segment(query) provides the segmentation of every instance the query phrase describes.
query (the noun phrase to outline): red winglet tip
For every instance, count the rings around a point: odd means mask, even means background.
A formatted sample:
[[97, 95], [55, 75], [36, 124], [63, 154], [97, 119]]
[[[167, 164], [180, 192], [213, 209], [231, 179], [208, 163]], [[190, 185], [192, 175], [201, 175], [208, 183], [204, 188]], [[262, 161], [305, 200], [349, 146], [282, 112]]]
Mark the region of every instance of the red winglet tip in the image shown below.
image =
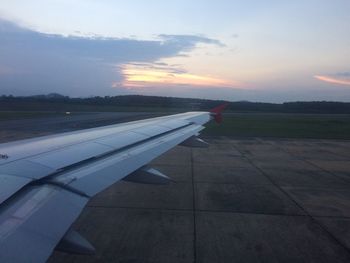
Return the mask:
[[221, 123], [222, 121], [222, 112], [228, 105], [228, 103], [225, 103], [216, 107], [211, 110], [210, 111], [214, 117], [214, 119], [217, 123]]
[[228, 105], [228, 103], [224, 103], [224, 104], [218, 106], [210, 110], [210, 112], [215, 113], [217, 114], [222, 112]]

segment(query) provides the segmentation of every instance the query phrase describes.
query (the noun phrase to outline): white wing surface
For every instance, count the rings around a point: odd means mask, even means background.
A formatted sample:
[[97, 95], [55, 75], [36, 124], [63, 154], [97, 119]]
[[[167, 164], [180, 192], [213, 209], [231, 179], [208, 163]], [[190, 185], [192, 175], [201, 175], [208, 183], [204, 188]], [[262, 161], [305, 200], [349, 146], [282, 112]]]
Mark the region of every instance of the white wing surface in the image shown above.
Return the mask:
[[196, 146], [205, 143], [194, 138], [203, 129], [203, 125], [211, 119], [211, 112], [189, 112], [180, 114], [72, 132], [7, 143], [0, 145], [0, 262], [45, 262], [57, 245], [61, 249], [72, 252], [81, 253], [89, 253], [94, 250], [89, 243], [69, 228], [79, 215], [90, 198], [116, 182], [123, 179], [130, 181], [153, 183], [167, 181], [167, 177], [156, 171], [145, 166], [152, 160], [180, 143], [189, 146]]

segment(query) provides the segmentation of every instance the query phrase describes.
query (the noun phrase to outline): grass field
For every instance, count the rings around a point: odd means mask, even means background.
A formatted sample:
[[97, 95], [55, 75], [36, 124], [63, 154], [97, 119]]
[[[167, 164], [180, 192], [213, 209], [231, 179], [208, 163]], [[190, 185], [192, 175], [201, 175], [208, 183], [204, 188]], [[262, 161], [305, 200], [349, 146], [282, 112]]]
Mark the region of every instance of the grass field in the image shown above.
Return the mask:
[[247, 113], [245, 114], [226, 114], [224, 117], [224, 121], [219, 125], [215, 123], [208, 124], [206, 129], [203, 132], [204, 135], [250, 137], [269, 137], [292, 138], [339, 139], [350, 139], [350, 115], [346, 115], [298, 114], [269, 114]]

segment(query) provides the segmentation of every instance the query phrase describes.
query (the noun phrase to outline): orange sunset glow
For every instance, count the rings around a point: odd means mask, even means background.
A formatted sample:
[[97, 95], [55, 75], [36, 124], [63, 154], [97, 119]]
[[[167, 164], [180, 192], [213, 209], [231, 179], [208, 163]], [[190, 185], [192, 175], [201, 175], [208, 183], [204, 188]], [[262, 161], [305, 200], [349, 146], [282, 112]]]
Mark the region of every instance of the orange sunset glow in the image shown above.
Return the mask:
[[140, 87], [154, 85], [182, 85], [201, 86], [224, 87], [231, 87], [236, 86], [240, 83], [209, 76], [203, 76], [192, 74], [179, 70], [178, 71], [163, 67], [143, 66], [128, 64], [123, 67], [122, 71], [124, 78], [123, 86], [132, 87]]
[[316, 79], [326, 82], [335, 84], [344, 85], [350, 85], [350, 79], [338, 79], [333, 77], [318, 75], [317, 75], [313, 77], [317, 78]]

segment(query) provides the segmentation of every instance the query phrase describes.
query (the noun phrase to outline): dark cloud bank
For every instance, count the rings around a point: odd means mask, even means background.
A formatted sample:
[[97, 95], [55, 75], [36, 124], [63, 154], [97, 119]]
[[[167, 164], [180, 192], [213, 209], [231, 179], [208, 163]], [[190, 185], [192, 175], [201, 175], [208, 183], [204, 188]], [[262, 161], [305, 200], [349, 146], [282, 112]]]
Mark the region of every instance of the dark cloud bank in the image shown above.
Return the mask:
[[154, 62], [162, 58], [178, 56], [195, 48], [198, 43], [222, 45], [219, 41], [200, 36], [190, 35], [159, 35], [159, 40], [139, 40], [95, 37], [91, 38], [70, 36], [66, 37], [58, 35], [40, 33], [20, 27], [8, 21], [0, 20], [0, 94], [29, 95], [41, 93], [59, 92], [66, 95], [77, 96], [104, 95], [111, 95], [125, 92], [122, 87], [118, 90], [111, 88], [111, 83], [121, 81], [122, 77], [118, 65], [133, 62], [149, 63]]

